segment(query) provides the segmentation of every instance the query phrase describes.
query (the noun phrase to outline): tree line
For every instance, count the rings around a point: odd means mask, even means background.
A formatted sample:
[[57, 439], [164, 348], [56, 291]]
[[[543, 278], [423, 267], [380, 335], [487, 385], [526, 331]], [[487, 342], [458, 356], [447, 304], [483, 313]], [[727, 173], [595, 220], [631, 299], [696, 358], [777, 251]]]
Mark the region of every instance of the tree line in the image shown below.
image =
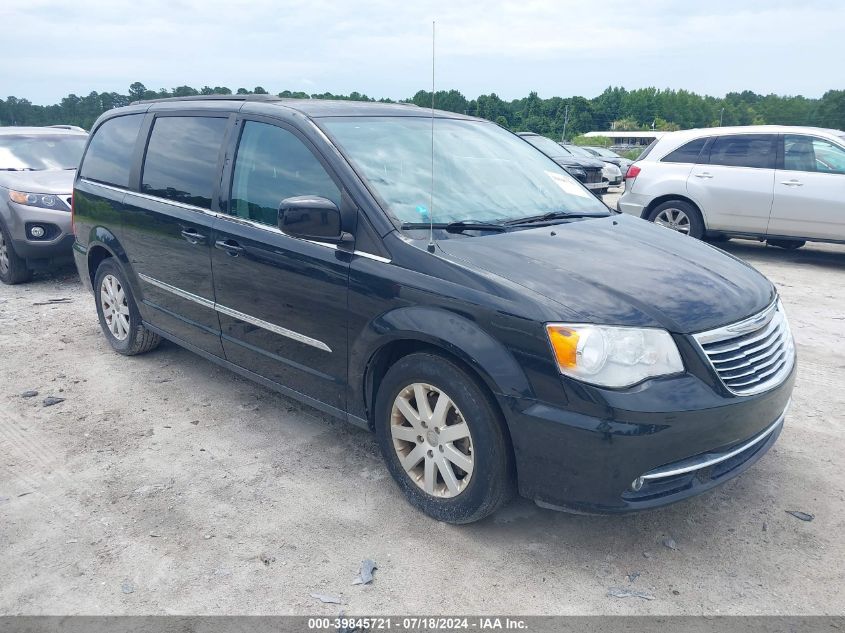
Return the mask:
[[[469, 99], [457, 90], [435, 92], [435, 108], [485, 118], [515, 131], [533, 131], [554, 138], [570, 138], [593, 130], [671, 130], [701, 127], [765, 124], [806, 125], [845, 129], [845, 90], [829, 90], [820, 99], [798, 96], [760, 95], [751, 91], [733, 92], [721, 98], [697, 94], [689, 91], [651, 88], [628, 90], [621, 87], [610, 87], [593, 99], [578, 96], [541, 98], [535, 91], [525, 97], [508, 101], [493, 93]], [[26, 99], [12, 96], [0, 100], [0, 125], [35, 126], [59, 124], [77, 125], [89, 129], [99, 115], [108, 110], [139, 100], [195, 95], [232, 94], [232, 90], [223, 86], [195, 88], [185, 85], [170, 89], [151, 90], [138, 81], [130, 85], [126, 94], [114, 92], [92, 92], [86, 96], [70, 94], [55, 105], [35, 105]], [[356, 92], [345, 95], [326, 93], [310, 94], [285, 90], [278, 97], [392, 102], [392, 99], [378, 99]], [[422, 90], [403, 102], [410, 102], [422, 107], [431, 107], [432, 93]], [[269, 94], [262, 86], [251, 89], [237, 88], [235, 94]]]

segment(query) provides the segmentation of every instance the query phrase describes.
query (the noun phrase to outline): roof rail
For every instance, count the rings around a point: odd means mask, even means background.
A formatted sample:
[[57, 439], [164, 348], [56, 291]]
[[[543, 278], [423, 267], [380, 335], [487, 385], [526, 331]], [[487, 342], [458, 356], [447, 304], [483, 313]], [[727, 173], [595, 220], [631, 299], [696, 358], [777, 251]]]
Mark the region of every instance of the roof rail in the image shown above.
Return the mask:
[[131, 105], [187, 101], [263, 101], [267, 102], [282, 101], [280, 97], [269, 94], [237, 94], [233, 95], [201, 95], [173, 97], [145, 100], [132, 101]]

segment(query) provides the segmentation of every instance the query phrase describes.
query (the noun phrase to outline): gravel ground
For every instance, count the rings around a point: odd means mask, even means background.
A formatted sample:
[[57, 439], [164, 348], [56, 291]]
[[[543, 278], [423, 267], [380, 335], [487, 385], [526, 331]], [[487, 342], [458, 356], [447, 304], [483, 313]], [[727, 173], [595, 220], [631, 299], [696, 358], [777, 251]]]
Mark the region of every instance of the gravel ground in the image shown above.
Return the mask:
[[[98, 329], [92, 297], [83, 290], [71, 269], [38, 277], [30, 284], [0, 290], [0, 614], [333, 614], [472, 613], [565, 614], [842, 614], [845, 610], [845, 486], [843, 478], [845, 383], [845, 248], [811, 245], [793, 253], [735, 240], [724, 248], [754, 264], [778, 285], [789, 314], [801, 359], [794, 404], [779, 442], [752, 470], [714, 491], [671, 507], [628, 517], [583, 517], [545, 511], [521, 499], [479, 524], [456, 527], [431, 521], [408, 506], [388, 476], [372, 436], [240, 378], [168, 343], [146, 356], [128, 359], [112, 353]], [[372, 585], [351, 584], [364, 557], [378, 562]], [[654, 599], [608, 596], [611, 587], [643, 592]], [[320, 603], [311, 593], [342, 595], [346, 606]], [[794, 518], [788, 509], [814, 514], [812, 523]], [[45, 408], [43, 401], [52, 395], [65, 401]]]

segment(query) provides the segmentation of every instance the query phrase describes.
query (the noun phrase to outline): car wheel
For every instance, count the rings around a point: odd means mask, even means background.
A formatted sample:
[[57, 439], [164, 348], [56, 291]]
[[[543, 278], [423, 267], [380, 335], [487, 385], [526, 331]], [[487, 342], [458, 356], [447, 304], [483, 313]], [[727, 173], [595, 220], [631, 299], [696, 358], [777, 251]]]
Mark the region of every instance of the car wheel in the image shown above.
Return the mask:
[[701, 240], [704, 234], [704, 224], [700, 212], [691, 204], [682, 200], [669, 200], [655, 207], [648, 216], [649, 220], [657, 224]]
[[768, 245], [777, 247], [788, 250], [794, 250], [803, 247], [806, 243], [806, 241], [799, 240], [777, 239], [770, 239], [766, 241]]
[[123, 272], [113, 258], [107, 258], [99, 265], [95, 277], [95, 301], [100, 324], [107, 339], [114, 350], [121, 354], [129, 356], [145, 353], [155, 348], [160, 342], [160, 337], [144, 326], [130, 287], [126, 282]]
[[29, 281], [32, 277], [32, 271], [27, 268], [25, 259], [19, 257], [15, 250], [10, 238], [4, 226], [0, 223], [0, 282], [10, 285], [13, 285]]
[[410, 503], [436, 520], [458, 524], [477, 521], [492, 513], [511, 497], [514, 483], [511, 453], [502, 417], [498, 407], [481, 385], [458, 366], [442, 357], [428, 353], [415, 353], [401, 359], [391, 367], [382, 381], [376, 398], [375, 423], [378, 441], [389, 470]]

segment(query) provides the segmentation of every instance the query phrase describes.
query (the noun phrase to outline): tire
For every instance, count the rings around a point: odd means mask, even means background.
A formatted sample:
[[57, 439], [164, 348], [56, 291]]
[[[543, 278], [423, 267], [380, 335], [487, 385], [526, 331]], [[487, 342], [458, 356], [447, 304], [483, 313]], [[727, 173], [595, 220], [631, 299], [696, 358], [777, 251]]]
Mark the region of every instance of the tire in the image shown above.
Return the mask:
[[650, 221], [698, 239], [702, 239], [705, 232], [704, 222], [698, 209], [690, 203], [679, 199], [664, 202], [652, 209], [646, 218]]
[[768, 246], [773, 246], [788, 250], [795, 250], [802, 247], [806, 244], [806, 241], [799, 240], [779, 239], [770, 239], [766, 242]]
[[[482, 385], [456, 365], [443, 357], [430, 353], [414, 353], [399, 360], [391, 367], [382, 381], [376, 398], [375, 429], [378, 441], [389, 471], [409, 502], [415, 507], [434, 519], [456, 525], [477, 521], [494, 512], [513, 495], [514, 480], [511, 449], [500, 410]], [[428, 409], [414, 424], [401, 410], [418, 414], [417, 394], [427, 393]], [[438, 405], [445, 395], [448, 402], [441, 424], [425, 413], [437, 415]], [[405, 408], [400, 410], [399, 399], [404, 400]], [[406, 462], [407, 470], [400, 459], [401, 453]], [[458, 463], [470, 467], [462, 471]]]
[[15, 250], [10, 237], [4, 225], [0, 222], [0, 282], [9, 285], [14, 285], [30, 281], [32, 278], [32, 271], [26, 267], [26, 260], [18, 255]]
[[110, 257], [100, 263], [95, 276], [94, 290], [97, 313], [101, 327], [111, 347], [120, 354], [130, 356], [146, 353], [159, 345], [161, 339], [158, 335], [145, 328], [131, 290], [119, 265]]

